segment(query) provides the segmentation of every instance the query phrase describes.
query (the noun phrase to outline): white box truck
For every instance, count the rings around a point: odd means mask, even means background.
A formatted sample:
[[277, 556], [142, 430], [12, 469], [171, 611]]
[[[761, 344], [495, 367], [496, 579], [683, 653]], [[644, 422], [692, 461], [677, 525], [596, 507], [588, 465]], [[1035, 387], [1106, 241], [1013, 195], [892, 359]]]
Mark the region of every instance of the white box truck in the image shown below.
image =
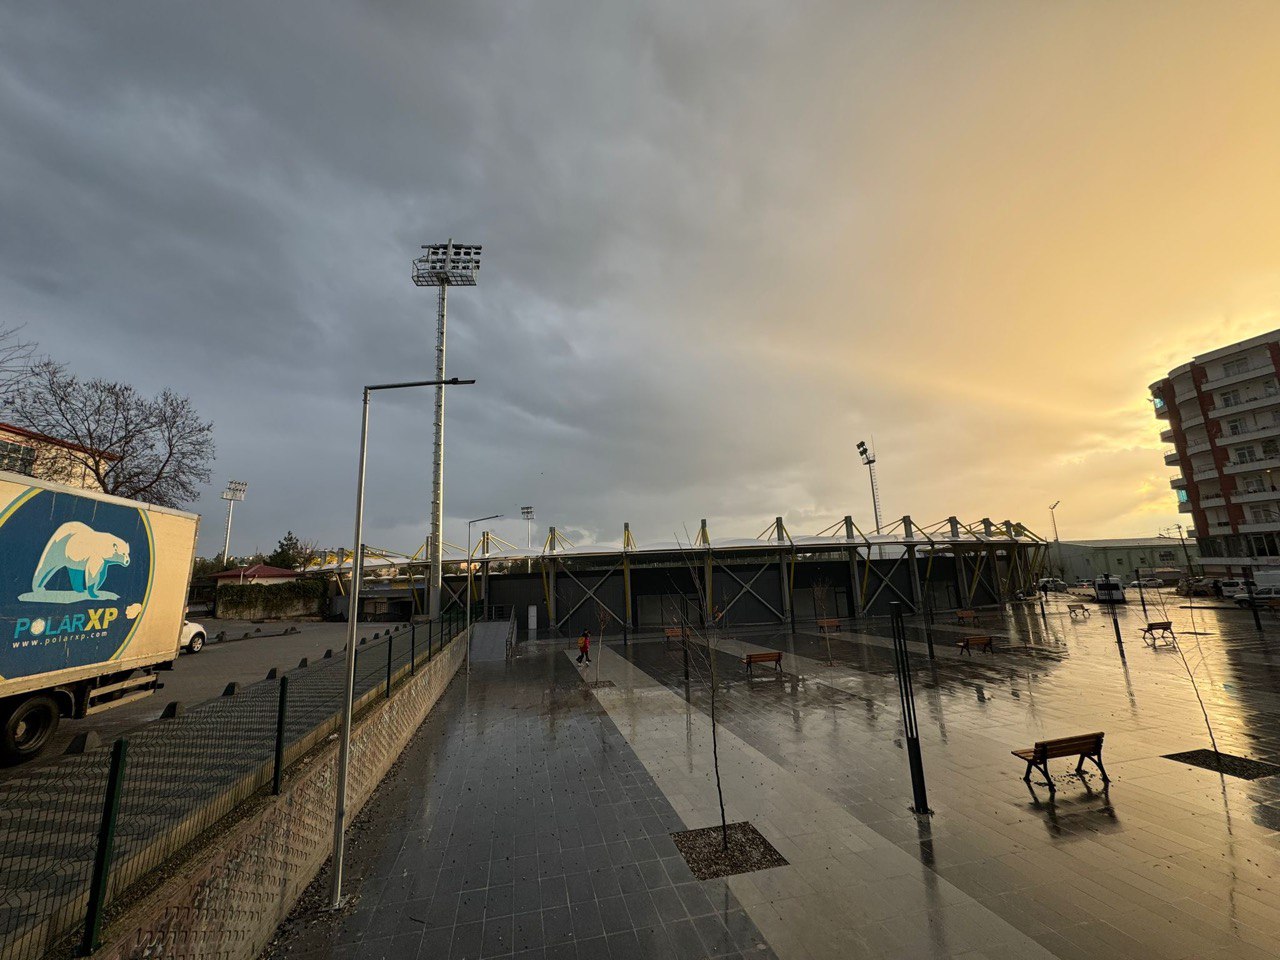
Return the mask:
[[0, 471], [0, 759], [11, 764], [37, 755], [54, 733], [61, 717], [82, 717], [150, 695], [159, 687], [157, 671], [169, 668], [178, 655], [198, 525], [198, 516]]

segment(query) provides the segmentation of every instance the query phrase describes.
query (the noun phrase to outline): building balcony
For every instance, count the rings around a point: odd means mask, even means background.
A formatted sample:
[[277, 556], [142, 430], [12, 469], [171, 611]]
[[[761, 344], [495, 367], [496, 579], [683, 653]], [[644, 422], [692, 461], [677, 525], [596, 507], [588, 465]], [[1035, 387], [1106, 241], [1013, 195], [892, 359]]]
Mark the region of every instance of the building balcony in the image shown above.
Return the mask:
[[1280, 567], [1280, 557], [1259, 556], [1255, 557], [1243, 556], [1228, 556], [1226, 557], [1204, 557], [1197, 561], [1197, 566], [1210, 566], [1217, 567], [1222, 566], [1268, 568]]
[[1237, 532], [1242, 533], [1257, 533], [1280, 532], [1280, 516], [1277, 519], [1260, 522], [1252, 522], [1241, 524], [1237, 527]]
[[1155, 398], [1153, 402], [1155, 417], [1168, 420], [1170, 416], [1168, 406], [1160, 398]]
[[1216, 466], [1212, 465], [1207, 467], [1202, 467], [1193, 471], [1192, 478], [1196, 483], [1205, 482], [1217, 478], [1218, 474]]
[[1178, 451], [1172, 451], [1164, 455], [1164, 461], [1167, 466], [1179, 466], [1181, 457]]
[[1251, 396], [1239, 403], [1231, 406], [1217, 406], [1209, 411], [1209, 417], [1218, 418], [1280, 405], [1280, 393], [1269, 396], [1260, 395], [1256, 396]]
[[1186, 478], [1179, 474], [1170, 477], [1170, 486], [1174, 489], [1185, 489], [1187, 485]]
[[1201, 385], [1201, 390], [1206, 392], [1226, 388], [1253, 380], [1274, 375], [1277, 371], [1272, 363], [1260, 359], [1257, 363], [1248, 370], [1243, 372], [1205, 380]]
[[1232, 444], [1239, 442], [1272, 437], [1280, 435], [1280, 421], [1267, 426], [1236, 434], [1224, 434], [1220, 439], [1223, 445]]
[[1210, 452], [1212, 447], [1211, 442], [1207, 439], [1198, 440], [1193, 443], [1188, 443], [1186, 450], [1187, 456], [1193, 456], [1197, 454], [1206, 453]]
[[1219, 493], [1201, 495], [1199, 499], [1200, 506], [1204, 508], [1225, 505], [1225, 498], [1223, 494]]
[[1242, 491], [1234, 493], [1231, 498], [1232, 502], [1237, 504], [1266, 502], [1269, 501], [1280, 501], [1280, 491], [1272, 489], [1270, 490], [1248, 492]]
[[1189, 430], [1203, 425], [1205, 421], [1202, 412], [1197, 408], [1193, 414], [1184, 418], [1181, 422], [1184, 430]]
[[1192, 504], [1188, 501], [1180, 501], [1178, 505], [1178, 511], [1181, 513], [1191, 513], [1193, 509]]
[[1280, 457], [1270, 457], [1253, 461], [1229, 462], [1224, 468], [1224, 474], [1236, 474], [1246, 472], [1276, 469], [1280, 469]]
[[1174, 443], [1174, 432], [1172, 428], [1166, 428], [1160, 432], [1160, 440], [1165, 443]]

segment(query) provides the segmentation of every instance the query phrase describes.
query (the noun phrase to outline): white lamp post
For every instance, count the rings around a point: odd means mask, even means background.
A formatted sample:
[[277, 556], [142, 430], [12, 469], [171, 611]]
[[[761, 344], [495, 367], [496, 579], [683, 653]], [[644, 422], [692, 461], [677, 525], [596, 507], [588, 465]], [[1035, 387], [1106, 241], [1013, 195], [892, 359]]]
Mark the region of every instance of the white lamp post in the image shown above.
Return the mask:
[[431, 619], [439, 619], [442, 576], [442, 506], [444, 403], [447, 286], [475, 286], [482, 247], [478, 245], [456, 245], [450, 240], [444, 244], [424, 245], [425, 254], [413, 261], [412, 279], [416, 286], [439, 287], [437, 321], [436, 354], [436, 393], [432, 484], [430, 578], [428, 612]]
[[344, 851], [348, 771], [354, 694], [356, 639], [364, 550], [362, 532], [370, 392], [414, 387], [474, 384], [474, 380], [453, 379], [444, 381], [432, 380], [364, 386], [358, 468], [358, 474], [351, 588], [348, 600], [348, 617], [346, 651], [346, 678], [340, 741], [336, 793], [331, 885], [331, 907], [335, 909], [340, 905]]
[[229, 482], [220, 497], [228, 502], [226, 529], [224, 541], [223, 563], [224, 567], [228, 561], [233, 507], [235, 502], [244, 501], [248, 483], [234, 480]]

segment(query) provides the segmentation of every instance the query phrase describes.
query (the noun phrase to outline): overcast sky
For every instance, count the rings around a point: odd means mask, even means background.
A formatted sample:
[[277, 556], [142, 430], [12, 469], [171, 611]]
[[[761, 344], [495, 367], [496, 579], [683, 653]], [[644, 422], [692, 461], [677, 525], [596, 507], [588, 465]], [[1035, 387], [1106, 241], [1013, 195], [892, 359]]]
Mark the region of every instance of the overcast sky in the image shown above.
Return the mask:
[[[446, 432], [445, 536], [465, 540], [465, 518], [536, 506], [540, 540], [554, 523], [575, 540], [617, 541], [627, 519], [639, 541], [667, 539], [706, 516], [715, 535], [755, 535], [780, 513], [793, 533], [814, 533], [848, 513], [870, 528], [870, 488], [853, 446], [874, 436], [886, 516], [1017, 519], [1047, 535], [1054, 500], [1063, 538], [1152, 535], [1178, 518], [1146, 385], [1196, 353], [1280, 326], [1280, 3], [819, 3], [305, 2], [117, 3], [0, 4], [0, 317], [78, 373], [187, 392], [217, 427], [214, 483], [194, 508], [204, 515], [202, 553], [221, 549], [225, 480], [246, 480], [248, 499], [237, 509], [233, 551], [269, 550], [286, 529], [333, 546], [350, 545], [361, 384], [432, 375], [435, 295], [410, 283], [419, 244], [449, 239], [485, 245], [479, 286], [450, 294], [449, 374], [478, 380], [449, 394]], [[366, 542], [410, 551], [423, 540], [430, 496], [431, 394], [378, 395], [372, 417]], [[523, 545], [522, 520], [494, 528]]]

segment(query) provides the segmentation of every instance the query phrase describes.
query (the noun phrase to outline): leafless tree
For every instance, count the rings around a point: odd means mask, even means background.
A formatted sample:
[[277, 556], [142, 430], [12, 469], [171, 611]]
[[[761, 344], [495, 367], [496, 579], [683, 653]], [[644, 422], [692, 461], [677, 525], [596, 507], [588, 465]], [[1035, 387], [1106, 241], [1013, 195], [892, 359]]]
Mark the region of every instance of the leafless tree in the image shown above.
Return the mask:
[[32, 344], [19, 339], [19, 327], [0, 327], [0, 410], [8, 407], [15, 392], [30, 368], [34, 348]]
[[816, 615], [820, 632], [825, 636], [827, 653], [826, 666], [835, 666], [831, 650], [831, 628], [822, 626], [823, 622], [828, 620], [833, 598], [833, 589], [829, 580], [824, 577], [818, 579], [813, 583], [812, 592]]
[[16, 425], [74, 446], [44, 445], [37, 453], [37, 475], [54, 480], [82, 477], [107, 493], [169, 507], [181, 506], [197, 498], [199, 486], [209, 481], [214, 448], [212, 423], [201, 419], [189, 399], [166, 389], [156, 397], [146, 397], [130, 385], [98, 379], [81, 379], [56, 362], [45, 359], [34, 364], [13, 391], [10, 407]]

